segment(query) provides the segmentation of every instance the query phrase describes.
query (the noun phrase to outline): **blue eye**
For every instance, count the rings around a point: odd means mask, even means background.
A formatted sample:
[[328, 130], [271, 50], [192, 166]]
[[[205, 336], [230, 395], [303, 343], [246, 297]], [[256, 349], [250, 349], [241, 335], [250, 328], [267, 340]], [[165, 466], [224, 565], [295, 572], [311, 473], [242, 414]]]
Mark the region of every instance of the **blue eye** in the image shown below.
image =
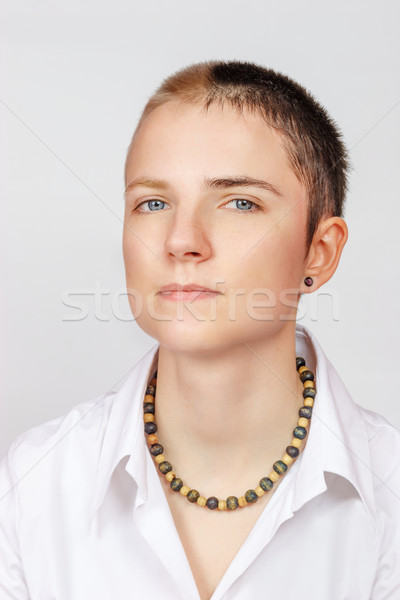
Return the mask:
[[246, 210], [250, 210], [251, 208], [251, 206], [250, 205], [254, 203], [244, 199], [236, 199], [233, 201], [238, 203], [237, 207], [242, 208], [243, 208]]
[[[160, 205], [165, 205], [165, 202], [157, 199], [153, 199], [155, 200], [148, 200], [143, 202], [138, 205], [136, 210], [140, 208], [144, 212], [157, 212], [160, 207]], [[145, 206], [143, 205], [148, 205], [149, 210], [144, 210], [141, 207]]]
[[242, 212], [253, 212], [262, 209], [257, 204], [252, 201], [245, 199], [238, 198], [228, 202], [227, 204], [230, 204], [231, 202], [240, 203], [237, 207], [239, 207], [239, 211]]

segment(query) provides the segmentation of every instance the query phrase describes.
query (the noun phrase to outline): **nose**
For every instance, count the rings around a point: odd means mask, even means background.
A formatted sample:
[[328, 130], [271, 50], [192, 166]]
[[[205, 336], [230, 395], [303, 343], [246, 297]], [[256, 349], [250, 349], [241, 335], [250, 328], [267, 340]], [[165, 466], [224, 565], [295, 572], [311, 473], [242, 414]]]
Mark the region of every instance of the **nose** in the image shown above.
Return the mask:
[[165, 245], [165, 249], [170, 258], [177, 260], [186, 262], [191, 261], [200, 262], [208, 258], [211, 254], [211, 245], [207, 229], [207, 225], [205, 221], [201, 219], [198, 211], [187, 207], [183, 210], [177, 210], [166, 236]]

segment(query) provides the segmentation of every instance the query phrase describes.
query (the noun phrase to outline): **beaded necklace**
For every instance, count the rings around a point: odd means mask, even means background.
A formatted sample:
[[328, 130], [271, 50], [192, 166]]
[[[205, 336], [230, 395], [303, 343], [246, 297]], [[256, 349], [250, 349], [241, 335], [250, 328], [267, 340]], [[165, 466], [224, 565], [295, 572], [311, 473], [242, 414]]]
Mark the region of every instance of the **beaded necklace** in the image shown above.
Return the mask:
[[293, 438], [282, 459], [275, 462], [269, 475], [262, 477], [255, 489], [249, 489], [242, 497], [230, 496], [224, 500], [212, 496], [207, 499], [196, 490], [189, 487], [174, 473], [171, 463], [167, 461], [163, 453], [165, 448], [160, 444], [156, 434], [157, 428], [155, 421], [155, 401], [157, 378], [157, 371], [146, 389], [144, 399], [144, 427], [147, 441], [150, 451], [160, 471], [169, 483], [172, 490], [186, 497], [189, 502], [214, 510], [233, 510], [254, 503], [267, 492], [271, 491], [274, 485], [285, 473], [299, 455], [302, 443], [306, 436], [311, 418], [316, 392], [315, 388], [314, 375], [306, 366], [304, 358], [296, 356], [296, 368], [303, 386], [303, 405], [300, 409], [297, 425], [293, 431]]

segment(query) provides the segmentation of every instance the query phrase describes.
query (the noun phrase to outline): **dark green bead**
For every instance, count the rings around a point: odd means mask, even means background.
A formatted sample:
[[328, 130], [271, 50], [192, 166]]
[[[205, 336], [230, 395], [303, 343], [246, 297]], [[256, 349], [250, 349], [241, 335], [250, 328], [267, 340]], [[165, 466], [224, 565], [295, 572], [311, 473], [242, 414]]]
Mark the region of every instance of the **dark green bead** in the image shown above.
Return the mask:
[[294, 437], [299, 439], [303, 439], [305, 438], [307, 434], [307, 430], [303, 427], [299, 426], [294, 429], [293, 434]]
[[257, 501], [258, 499], [258, 497], [255, 491], [251, 489], [245, 492], [245, 498], [248, 503], [253, 503]]
[[193, 489], [194, 490], [190, 490], [187, 495], [187, 500], [188, 498], [189, 502], [194, 503], [196, 502], [200, 495], [198, 491]]
[[144, 403], [143, 409], [145, 414], [149, 413], [151, 414], [155, 414], [155, 405], [152, 403]]
[[312, 407], [301, 407], [299, 411], [299, 416], [308, 419], [310, 419], [312, 415]]
[[273, 484], [272, 480], [267, 477], [263, 477], [260, 481], [259, 484], [262, 489], [266, 492], [271, 490], [273, 486]]
[[314, 399], [316, 395], [316, 390], [313, 388], [307, 388], [303, 390], [303, 398], [312, 398]]
[[154, 434], [157, 430], [157, 425], [153, 422], [147, 422], [149, 423], [145, 423], [145, 427], [144, 427], [146, 435], [147, 434]]
[[278, 474], [282, 474], [286, 472], [287, 470], [287, 466], [283, 461], [279, 460], [273, 464], [273, 468]]
[[153, 456], [156, 456], [163, 453], [164, 449], [162, 445], [157, 443], [150, 446], [150, 451]]
[[296, 357], [296, 369], [298, 370], [301, 366], [305, 366], [306, 364], [305, 359], [301, 357]]
[[238, 498], [234, 496], [229, 496], [226, 500], [228, 510], [233, 510], [237, 509], [239, 505], [238, 500]]
[[214, 510], [218, 508], [218, 499], [215, 497], [209, 497], [206, 502], [206, 505], [210, 510]]
[[299, 454], [299, 449], [293, 446], [288, 446], [286, 449], [286, 453], [292, 458], [296, 458]]
[[183, 481], [179, 478], [175, 478], [171, 481], [170, 486], [173, 491], [178, 491], [181, 489], [183, 485]]
[[161, 472], [161, 473], [165, 474], [171, 471], [172, 471], [172, 465], [168, 461], [164, 461], [159, 464], [159, 469]]
[[306, 381], [314, 381], [314, 375], [311, 371], [307, 370], [304, 370], [300, 375], [300, 379], [303, 383]]
[[146, 389], [146, 395], [150, 395], [155, 396], [156, 390], [155, 386], [151, 385], [148, 385]]

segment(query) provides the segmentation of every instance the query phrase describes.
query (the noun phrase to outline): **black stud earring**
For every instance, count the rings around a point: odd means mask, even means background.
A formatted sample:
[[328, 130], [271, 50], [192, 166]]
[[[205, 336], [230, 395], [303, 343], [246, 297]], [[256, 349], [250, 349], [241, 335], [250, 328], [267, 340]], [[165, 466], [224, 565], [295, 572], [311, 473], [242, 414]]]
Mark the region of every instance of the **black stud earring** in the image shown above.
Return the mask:
[[313, 281], [312, 277], [306, 277], [304, 280], [305, 285], [309, 287], [311, 287], [313, 285]]

